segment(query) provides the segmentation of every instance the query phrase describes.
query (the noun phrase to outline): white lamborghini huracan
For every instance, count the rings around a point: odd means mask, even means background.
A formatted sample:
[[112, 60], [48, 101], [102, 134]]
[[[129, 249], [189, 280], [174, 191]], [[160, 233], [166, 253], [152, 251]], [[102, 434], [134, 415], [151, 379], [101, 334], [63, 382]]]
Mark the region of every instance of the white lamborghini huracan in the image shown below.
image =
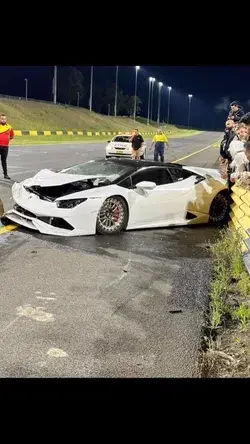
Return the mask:
[[221, 179], [219, 171], [212, 169], [190, 167], [168, 163], [161, 163], [150, 161], [135, 161], [127, 159], [111, 159], [90, 161], [67, 168], [57, 172], [49, 170], [42, 170], [33, 177], [13, 185], [12, 192], [14, 203], [14, 208], [5, 213], [6, 217], [16, 223], [45, 234], [68, 236], [104, 234], [116, 234], [122, 230], [133, 230], [137, 229], [206, 223], [223, 223], [229, 212], [228, 191], [225, 180]]

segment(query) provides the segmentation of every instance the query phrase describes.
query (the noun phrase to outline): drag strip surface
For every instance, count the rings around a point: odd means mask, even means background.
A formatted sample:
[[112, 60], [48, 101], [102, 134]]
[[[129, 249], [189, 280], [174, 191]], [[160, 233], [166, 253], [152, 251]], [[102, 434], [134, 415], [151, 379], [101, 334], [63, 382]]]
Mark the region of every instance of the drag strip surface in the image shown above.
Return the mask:
[[[117, 236], [95, 236], [76, 238], [62, 238], [45, 236], [22, 229], [0, 236], [1, 307], [0, 316], [0, 377], [190, 377], [194, 375], [201, 326], [206, 305], [210, 278], [210, 265], [208, 241], [216, 238], [216, 230], [211, 227], [190, 227], [174, 229], [145, 230], [123, 233]], [[12, 167], [10, 174], [19, 181], [44, 167], [61, 168], [73, 163], [103, 156], [103, 144], [12, 148], [9, 163]], [[170, 141], [169, 159], [178, 159], [213, 143], [221, 137], [215, 133], [204, 133], [187, 139]], [[185, 160], [186, 164], [212, 167], [217, 165], [218, 150], [211, 148]], [[10, 188], [0, 186], [1, 193], [5, 190], [7, 202], [10, 196]]]

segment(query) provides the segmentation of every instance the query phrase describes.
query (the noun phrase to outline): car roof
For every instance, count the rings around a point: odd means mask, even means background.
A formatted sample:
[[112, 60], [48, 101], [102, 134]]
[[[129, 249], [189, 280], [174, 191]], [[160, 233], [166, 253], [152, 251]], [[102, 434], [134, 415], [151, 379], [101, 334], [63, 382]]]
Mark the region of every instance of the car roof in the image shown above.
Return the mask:
[[165, 163], [156, 161], [142, 160], [137, 160], [121, 158], [112, 158], [107, 160], [107, 162], [110, 162], [115, 163], [120, 165], [129, 166], [135, 169], [143, 168], [148, 167], [156, 167], [175, 168], [181, 168], [184, 166], [179, 164], [173, 163]]
[[132, 135], [132, 133], [120, 133], [122, 134], [118, 134], [114, 135], [114, 139], [116, 137], [121, 137], [119, 136], [125, 137], [123, 136], [131, 137]]

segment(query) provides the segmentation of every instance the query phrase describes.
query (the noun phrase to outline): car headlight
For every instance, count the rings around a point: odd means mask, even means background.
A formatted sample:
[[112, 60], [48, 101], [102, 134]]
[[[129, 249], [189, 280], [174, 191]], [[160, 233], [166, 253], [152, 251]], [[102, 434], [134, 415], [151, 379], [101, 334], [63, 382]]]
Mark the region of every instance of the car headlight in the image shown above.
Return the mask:
[[57, 201], [56, 204], [58, 208], [71, 209], [84, 202], [88, 199], [86, 198], [81, 198], [77, 199], [71, 199], [67, 200]]

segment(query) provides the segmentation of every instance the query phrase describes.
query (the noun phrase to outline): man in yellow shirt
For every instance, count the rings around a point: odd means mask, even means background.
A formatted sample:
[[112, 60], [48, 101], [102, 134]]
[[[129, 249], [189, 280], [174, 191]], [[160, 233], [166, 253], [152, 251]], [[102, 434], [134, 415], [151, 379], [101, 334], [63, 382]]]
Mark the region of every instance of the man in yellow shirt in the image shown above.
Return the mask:
[[154, 145], [154, 161], [158, 161], [160, 156], [160, 161], [163, 162], [164, 162], [164, 153], [165, 147], [168, 148], [168, 140], [166, 136], [161, 129], [158, 129], [157, 132], [152, 141], [151, 149], [152, 149]]

